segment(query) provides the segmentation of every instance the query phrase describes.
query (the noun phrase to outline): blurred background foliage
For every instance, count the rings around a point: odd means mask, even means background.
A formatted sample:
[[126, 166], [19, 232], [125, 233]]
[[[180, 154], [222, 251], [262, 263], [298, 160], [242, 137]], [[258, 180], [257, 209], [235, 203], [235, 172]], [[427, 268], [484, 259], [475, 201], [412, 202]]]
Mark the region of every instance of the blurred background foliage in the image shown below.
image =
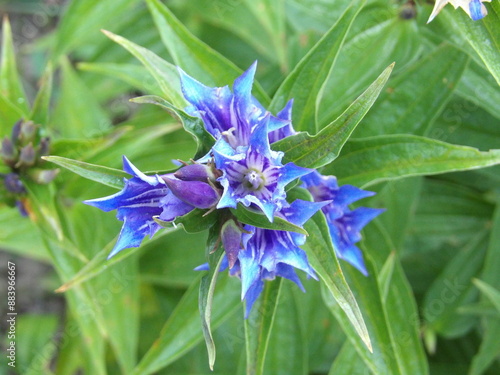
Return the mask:
[[[300, 121], [295, 127], [314, 133], [335, 119], [392, 62], [397, 63], [386, 87], [336, 161], [324, 169], [344, 183], [352, 183], [379, 193], [366, 204], [388, 210], [364, 231], [362, 246], [372, 276], [366, 279], [345, 263], [341, 264], [361, 308], [376, 348], [372, 355], [362, 346], [337, 306], [314, 279], [305, 281], [306, 294], [284, 281], [264, 365], [265, 374], [500, 374], [500, 251], [499, 166], [440, 174], [416, 171], [430, 149], [425, 146], [410, 159], [374, 157], [405, 154], [412, 146], [399, 146], [384, 153], [359, 155], [360, 151], [387, 147], [376, 142], [397, 135], [414, 135], [486, 151], [500, 147], [500, 95], [497, 71], [488, 64], [498, 56], [500, 2], [486, 4], [490, 14], [474, 27], [487, 34], [494, 54], [486, 58], [467, 24], [472, 22], [463, 12], [448, 5], [432, 23], [426, 24], [433, 1], [368, 0], [349, 30], [318, 104], [317, 125]], [[13, 259], [18, 269], [17, 369], [1, 365], [0, 373], [28, 374], [210, 374], [197, 309], [199, 274], [191, 269], [204, 262], [206, 233], [186, 234], [181, 230], [166, 231], [136, 248], [105, 262], [121, 225], [113, 216], [84, 205], [80, 201], [111, 194], [111, 189], [61, 169], [56, 181], [47, 188], [29, 184], [31, 218], [21, 217], [15, 208], [0, 206], [0, 245], [2, 264]], [[173, 159], [190, 160], [197, 146], [176, 121], [159, 108], [131, 103], [128, 99], [144, 94], [162, 94], [162, 88], [133, 55], [102, 33], [101, 28], [117, 34], [177, 65], [185, 45], [168, 46], [155, 1], [131, 0], [0, 0], [0, 12], [11, 21], [15, 59], [8, 54], [6, 21], [2, 30], [2, 80], [0, 110], [0, 136], [5, 137], [18, 118], [34, 119], [53, 140], [52, 154], [120, 169], [123, 154], [143, 171], [174, 169]], [[287, 75], [339, 18], [352, 1], [342, 0], [173, 0], [164, 2], [191, 34], [235, 64], [235, 72], [258, 60], [257, 81], [271, 98]], [[245, 374], [245, 336], [242, 310], [238, 301], [239, 281], [221, 274], [214, 302], [213, 325], [218, 354], [214, 374]], [[190, 74], [210, 85], [230, 84], [237, 74], [219, 78], [216, 67], [212, 77]], [[63, 294], [54, 294], [54, 290], [71, 279], [73, 286]], [[365, 176], [372, 167], [376, 177]], [[2, 280], [6, 280], [6, 268], [2, 266]], [[12, 87], [20, 88], [12, 98]]]

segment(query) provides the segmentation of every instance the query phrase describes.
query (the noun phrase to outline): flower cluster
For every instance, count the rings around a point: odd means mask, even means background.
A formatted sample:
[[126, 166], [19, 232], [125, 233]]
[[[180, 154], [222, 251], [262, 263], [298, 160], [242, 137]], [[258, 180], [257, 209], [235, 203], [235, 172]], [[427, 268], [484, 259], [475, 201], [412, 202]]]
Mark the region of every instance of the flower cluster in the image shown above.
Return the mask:
[[28, 216], [28, 210], [25, 197], [27, 192], [23, 180], [30, 180], [38, 184], [47, 184], [55, 178], [58, 172], [57, 169], [48, 170], [40, 168], [44, 161], [40, 157], [48, 154], [50, 146], [50, 138], [40, 136], [40, 127], [31, 121], [20, 120], [13, 125], [11, 136], [3, 138], [0, 148], [0, 158], [3, 163], [7, 173], [0, 173], [0, 179], [4, 181], [0, 186], [0, 199], [9, 205], [18, 207], [20, 213], [24, 216]]
[[484, 18], [487, 14], [487, 10], [483, 3], [484, 2], [491, 2], [491, 0], [436, 0], [433, 10], [429, 18], [428, 23], [432, 21], [445, 6], [450, 3], [456, 8], [460, 7], [470, 16], [472, 20], [476, 21]]
[[[357, 200], [374, 194], [351, 186], [338, 186], [334, 177], [326, 177], [311, 169], [300, 167], [292, 163], [283, 164], [283, 153], [271, 150], [271, 144], [296, 133], [291, 122], [292, 100], [275, 116], [268, 112], [251, 94], [256, 67], [256, 63], [234, 81], [233, 90], [226, 87], [209, 88], [180, 70], [182, 93], [190, 105], [186, 110], [192, 115], [201, 119], [206, 129], [214, 137], [214, 143], [208, 154], [192, 164], [187, 164], [172, 174], [148, 176], [139, 171], [124, 156], [124, 170], [133, 177], [125, 181], [123, 191], [111, 196], [85, 202], [105, 211], [117, 210], [117, 218], [124, 222], [119, 238], [109, 257], [128, 247], [137, 247], [146, 236], [152, 237], [161, 227], [157, 220], [172, 222], [195, 209], [221, 212], [220, 241], [225, 251], [220, 270], [228, 269], [231, 275], [240, 277], [242, 282], [242, 298], [247, 302], [246, 315], [263, 289], [264, 280], [271, 280], [278, 276], [289, 279], [304, 289], [295, 269], [303, 271], [308, 277], [317, 278], [302, 247], [307, 236], [294, 232], [262, 228], [242, 223], [232, 209], [242, 206], [254, 213], [259, 213], [271, 224], [278, 218], [300, 228], [321, 209], [326, 216], [333, 243], [339, 258], [346, 260], [366, 275], [367, 271], [360, 250], [354, 244], [360, 240], [360, 229], [382, 211], [366, 208], [349, 209], [348, 205]], [[289, 203], [286, 189], [291, 182], [300, 179], [315, 201], [296, 200]], [[196, 270], [209, 269], [207, 263]]]

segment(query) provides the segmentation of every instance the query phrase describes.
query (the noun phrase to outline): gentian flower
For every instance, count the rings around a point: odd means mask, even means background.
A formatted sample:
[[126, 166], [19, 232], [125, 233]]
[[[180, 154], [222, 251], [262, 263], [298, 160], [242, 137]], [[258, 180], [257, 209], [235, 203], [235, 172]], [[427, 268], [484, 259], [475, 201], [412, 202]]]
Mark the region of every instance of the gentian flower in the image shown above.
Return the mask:
[[324, 176], [315, 171], [302, 178], [303, 184], [309, 191], [312, 195], [315, 201], [323, 201], [327, 200], [331, 202], [324, 206], [322, 210], [326, 217], [331, 237], [337, 257], [346, 261], [352, 265], [365, 275], [368, 275], [361, 251], [355, 244], [361, 240], [360, 229], [385, 210], [364, 207], [360, 207], [353, 210], [349, 209], [348, 205], [360, 199], [374, 195], [375, 193], [361, 189], [351, 185], [338, 186], [335, 176]]
[[[268, 134], [290, 125], [290, 119], [280, 112], [277, 117], [270, 115], [251, 94], [256, 67], [256, 63], [235, 80], [232, 93], [228, 87], [210, 88], [198, 82], [181, 70], [181, 86], [185, 97], [191, 104], [187, 111], [202, 118], [206, 128], [216, 139], [216, 143], [208, 155], [199, 161], [206, 161], [213, 157], [216, 167], [223, 175], [216, 180], [223, 186], [223, 194], [217, 206], [218, 209], [230, 207], [235, 209], [238, 203], [248, 207], [252, 205], [259, 207], [272, 223], [275, 212], [280, 210], [286, 197], [285, 186], [297, 178], [310, 172], [311, 170], [299, 167], [292, 163], [282, 164], [283, 153], [270, 150]], [[291, 104], [283, 110], [288, 114]]]
[[254, 128], [249, 140], [250, 146], [246, 148], [244, 152], [237, 152], [221, 137], [212, 150], [216, 166], [223, 174], [218, 180], [224, 188], [224, 192], [216, 208], [230, 207], [235, 208], [239, 202], [247, 207], [253, 204], [259, 207], [272, 223], [275, 212], [280, 210], [286, 200], [285, 186], [295, 179], [311, 172], [311, 170], [299, 167], [292, 163], [284, 165], [280, 162], [284, 153], [271, 151], [269, 143], [267, 123], [268, 115]]
[[125, 186], [120, 192], [107, 197], [85, 201], [84, 203], [98, 208], [106, 212], [117, 210], [117, 218], [124, 222], [116, 244], [108, 257], [110, 258], [125, 248], [138, 247], [146, 236], [152, 237], [161, 227], [153, 218], [157, 216], [164, 221], [173, 221], [176, 217], [184, 215], [197, 208], [207, 208], [215, 206], [219, 198], [219, 193], [206, 182], [196, 181], [186, 181], [176, 178], [174, 174], [147, 176], [139, 170], [124, 156], [123, 161], [123, 170], [133, 177], [125, 180]]
[[487, 10], [483, 3], [484, 2], [491, 2], [491, 0], [436, 0], [433, 10], [431, 14], [427, 23], [431, 22], [444, 7], [446, 4], [450, 3], [456, 8], [460, 7], [475, 21], [484, 18], [487, 14]]
[[[262, 291], [265, 280], [274, 280], [277, 276], [286, 278], [297, 284], [301, 290], [306, 291], [294, 269], [302, 270], [308, 276], [317, 280], [317, 276], [309, 263], [305, 252], [300, 247], [306, 242], [306, 235], [292, 232], [259, 228], [248, 225], [238, 226], [232, 219], [224, 224], [221, 234], [225, 252], [220, 271], [229, 268], [230, 275], [240, 277], [242, 281], [242, 289], [241, 298], [246, 301], [246, 316], [247, 318], [254, 303]], [[310, 202], [296, 199], [292, 204], [282, 209], [277, 215], [300, 227], [319, 210], [331, 202]], [[196, 268], [196, 270], [208, 270], [208, 263]]]
[[256, 99], [250, 94], [257, 65], [255, 61], [249, 69], [236, 79], [233, 85], [233, 93], [228, 86], [211, 88], [204, 85], [193, 78], [180, 69], [181, 86], [184, 97], [192, 105], [185, 109], [191, 114], [202, 118], [206, 129], [217, 140], [224, 137], [229, 145], [235, 149], [241, 146], [248, 146], [251, 132], [253, 128], [264, 116], [268, 115], [268, 129], [273, 130], [285, 126], [287, 122], [270, 115]]

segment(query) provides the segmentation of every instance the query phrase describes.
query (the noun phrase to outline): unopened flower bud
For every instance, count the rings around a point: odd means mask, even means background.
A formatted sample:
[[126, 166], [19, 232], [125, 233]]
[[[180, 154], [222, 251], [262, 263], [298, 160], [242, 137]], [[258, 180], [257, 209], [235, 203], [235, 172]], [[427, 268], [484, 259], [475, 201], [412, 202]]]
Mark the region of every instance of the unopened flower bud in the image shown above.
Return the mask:
[[35, 169], [32, 171], [30, 171], [29, 175], [36, 183], [41, 184], [47, 184], [51, 182], [58, 174], [59, 173], [59, 169], [44, 170], [40, 169]]
[[17, 194], [22, 194], [26, 193], [26, 191], [24, 185], [20, 179], [18, 174], [14, 173], [10, 173], [4, 176], [4, 184], [7, 190], [12, 193]]
[[28, 145], [23, 147], [20, 152], [19, 159], [16, 165], [17, 168], [22, 167], [28, 167], [34, 165], [35, 161], [35, 151], [31, 142]]
[[215, 181], [216, 178], [211, 167], [204, 164], [193, 164], [182, 167], [173, 175], [177, 178], [184, 181], [200, 181], [207, 182], [208, 180]]
[[21, 126], [20, 137], [23, 145], [34, 141], [36, 134], [37, 126], [31, 121], [27, 121], [29, 122], [23, 122]]
[[23, 120], [21, 119], [16, 122], [12, 129], [11, 135], [11, 139], [14, 144], [17, 143], [20, 137], [21, 129], [23, 122]]
[[0, 149], [0, 154], [2, 158], [7, 164], [12, 166], [12, 165], [16, 160], [17, 155], [17, 151], [12, 141], [7, 137], [5, 137], [2, 142], [1, 151]]
[[37, 151], [38, 157], [48, 155], [50, 147], [50, 139], [49, 137], [45, 137], [41, 139], [41, 140], [38, 147], [38, 153]]
[[229, 267], [231, 270], [238, 259], [238, 254], [241, 248], [242, 236], [242, 232], [239, 226], [233, 220], [229, 220], [221, 227], [221, 237], [222, 241], [229, 265]]
[[214, 207], [220, 199], [220, 194], [216, 189], [207, 183], [199, 181], [184, 181], [177, 179], [163, 176], [162, 178], [175, 196], [181, 200], [197, 208], [206, 209]]

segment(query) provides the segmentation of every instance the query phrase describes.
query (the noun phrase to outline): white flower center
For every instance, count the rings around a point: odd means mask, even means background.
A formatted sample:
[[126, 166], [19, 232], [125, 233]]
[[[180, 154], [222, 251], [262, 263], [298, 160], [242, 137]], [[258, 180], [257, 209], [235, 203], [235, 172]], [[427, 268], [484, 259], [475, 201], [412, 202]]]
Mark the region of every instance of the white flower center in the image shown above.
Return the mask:
[[250, 189], [255, 191], [260, 189], [261, 188], [265, 185], [265, 181], [261, 173], [258, 172], [254, 170], [248, 170], [244, 175], [244, 176], [243, 180], [246, 187]]

